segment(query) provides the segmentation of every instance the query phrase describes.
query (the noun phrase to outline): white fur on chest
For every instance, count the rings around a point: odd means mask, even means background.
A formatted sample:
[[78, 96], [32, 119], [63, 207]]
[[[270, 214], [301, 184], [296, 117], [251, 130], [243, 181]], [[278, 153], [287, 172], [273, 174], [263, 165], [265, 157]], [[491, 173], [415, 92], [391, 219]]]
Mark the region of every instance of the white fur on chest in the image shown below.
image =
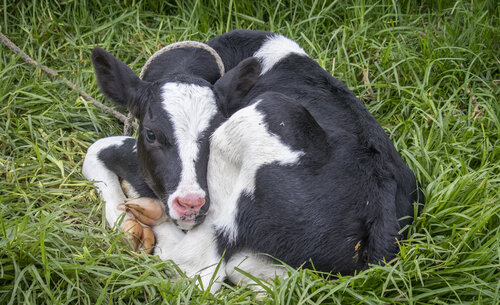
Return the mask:
[[231, 242], [235, 242], [238, 232], [236, 221], [236, 216], [238, 205], [238, 200], [242, 194], [253, 196], [257, 171], [264, 165], [276, 162], [282, 165], [293, 164], [297, 163], [304, 152], [293, 150], [282, 142], [278, 136], [269, 132], [263, 116], [256, 108], [259, 102], [240, 110], [216, 130], [211, 139], [210, 154], [208, 166], [208, 185], [211, 198], [210, 217], [218, 230], [222, 229]]
[[[212, 284], [210, 291], [213, 293], [218, 290], [221, 286], [220, 282], [224, 280], [225, 276], [225, 265], [217, 251], [217, 244], [214, 230], [212, 225], [208, 219], [206, 221], [193, 229], [185, 232], [181, 231], [176, 225], [170, 222], [166, 222], [153, 227], [156, 239], [156, 244], [154, 253], [159, 256], [161, 260], [171, 260], [180, 267], [183, 272], [189, 277], [200, 276], [204, 291]], [[220, 267], [217, 271], [218, 266]]]

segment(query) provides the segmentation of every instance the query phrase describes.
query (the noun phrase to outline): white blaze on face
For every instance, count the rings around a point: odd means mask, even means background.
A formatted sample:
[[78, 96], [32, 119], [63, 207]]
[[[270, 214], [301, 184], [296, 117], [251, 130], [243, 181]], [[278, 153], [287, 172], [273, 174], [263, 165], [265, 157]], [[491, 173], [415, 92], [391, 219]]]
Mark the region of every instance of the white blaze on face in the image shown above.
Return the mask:
[[210, 121], [215, 114], [217, 110], [215, 98], [210, 88], [186, 83], [166, 83], [162, 89], [162, 106], [169, 114], [172, 124], [177, 147], [182, 166], [181, 178], [178, 187], [170, 196], [167, 203], [172, 218], [177, 219], [180, 217], [172, 207], [172, 201], [178, 197], [183, 197], [188, 194], [194, 194], [204, 198], [206, 194], [199, 185], [196, 175], [195, 164], [199, 156], [198, 140], [209, 126]]
[[262, 64], [262, 68], [261, 75], [262, 75], [268, 71], [277, 63], [282, 59], [292, 54], [296, 54], [300, 55], [307, 56], [307, 53], [294, 41], [279, 34], [270, 36], [253, 56], [258, 58]]

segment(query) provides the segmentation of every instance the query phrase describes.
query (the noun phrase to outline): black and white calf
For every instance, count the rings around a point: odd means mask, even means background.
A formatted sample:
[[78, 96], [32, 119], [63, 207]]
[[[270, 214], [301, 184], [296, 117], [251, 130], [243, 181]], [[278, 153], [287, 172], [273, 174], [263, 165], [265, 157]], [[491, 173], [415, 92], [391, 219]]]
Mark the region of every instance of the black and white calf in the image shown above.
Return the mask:
[[[210, 205], [207, 182], [207, 167], [210, 135], [225, 119], [218, 107], [212, 88], [213, 83], [220, 77], [220, 72], [212, 55], [205, 50], [191, 47], [170, 50], [158, 57], [148, 66], [141, 80], [123, 63], [104, 50], [97, 48], [93, 50], [92, 59], [101, 91], [117, 104], [125, 106], [140, 120], [138, 141], [130, 137], [110, 137], [99, 140], [89, 148], [83, 166], [83, 175], [90, 180], [94, 180], [106, 204], [106, 219], [111, 227], [120, 222], [122, 230], [128, 230], [136, 214], [145, 225], [163, 224], [154, 227], [157, 244], [155, 252], [165, 259], [172, 259], [189, 275], [193, 275], [203, 267], [219, 263], [219, 257], [214, 239], [207, 230], [197, 229], [184, 233], [203, 222]], [[227, 71], [244, 59], [254, 54], [258, 47], [267, 37], [267, 32], [234, 31], [229, 35], [223, 35], [208, 42], [222, 58]], [[128, 200], [123, 192], [120, 180], [128, 182], [138, 197], [156, 197], [162, 202], [162, 209], [168, 215], [166, 219], [150, 208], [151, 200]], [[136, 226], [132, 233], [142, 235], [141, 230]], [[203, 276], [205, 283], [212, 277]], [[210, 274], [210, 268], [205, 274]]]
[[[185, 50], [165, 55], [160, 66], [152, 68], [156, 77], [141, 80], [125, 65], [99, 48], [93, 52], [93, 61], [101, 90], [115, 102], [126, 105], [141, 122], [136, 153], [133, 139], [122, 137], [101, 139], [91, 146], [84, 164], [84, 174], [89, 179], [103, 182], [97, 184], [106, 203], [107, 219], [111, 226], [118, 220], [124, 199], [117, 177], [128, 180], [141, 196], [157, 196], [171, 221], [151, 221], [157, 241], [155, 251], [162, 259], [173, 259], [189, 276], [200, 272], [205, 288], [212, 276], [219, 280], [227, 276], [235, 283], [246, 278], [233, 269], [237, 266], [258, 276], [270, 277], [281, 269], [271, 266], [271, 259], [254, 253], [266, 253], [295, 267], [313, 265], [316, 270], [348, 274], [366, 268], [369, 264], [392, 258], [397, 251], [396, 239], [405, 237], [400, 231], [413, 219], [413, 202], [424, 202], [413, 173], [403, 162], [384, 131], [362, 104], [345, 86], [322, 69], [293, 41], [283, 36], [264, 32], [235, 31], [220, 36], [209, 42], [221, 56], [227, 69], [237, 66], [211, 85], [217, 78], [218, 71], [200, 49], [186, 55]], [[215, 268], [224, 252], [224, 259], [218, 274], [214, 276]], [[146, 214], [150, 209], [142, 205]]]

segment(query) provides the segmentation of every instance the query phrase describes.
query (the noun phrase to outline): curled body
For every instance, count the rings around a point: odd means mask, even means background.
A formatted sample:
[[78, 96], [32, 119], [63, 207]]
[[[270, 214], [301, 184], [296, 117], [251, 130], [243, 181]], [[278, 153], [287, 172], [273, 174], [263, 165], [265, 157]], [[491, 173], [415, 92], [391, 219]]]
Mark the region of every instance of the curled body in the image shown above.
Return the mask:
[[[210, 58], [189, 59], [189, 54], [170, 54], [157, 63], [162, 66], [140, 79], [122, 63], [104, 51], [92, 56], [101, 90], [114, 101], [128, 107], [141, 122], [138, 139], [122, 138], [91, 146], [84, 164], [84, 174], [88, 179], [100, 181], [121, 178], [128, 180], [127, 173], [133, 173], [132, 185], [139, 190], [140, 196], [157, 198], [156, 202], [164, 207], [167, 218], [152, 228], [158, 241], [154, 252], [164, 259], [171, 259], [191, 275], [201, 272], [203, 287], [208, 287], [211, 279], [223, 280], [226, 276], [233, 282], [252, 283], [243, 274], [233, 271], [236, 266], [243, 266], [254, 274], [266, 277], [285, 272], [270, 257], [256, 255], [265, 253], [294, 267], [313, 266], [316, 270], [349, 274], [385, 259], [390, 261], [398, 251], [397, 240], [406, 237], [403, 228], [412, 221], [415, 203], [423, 203], [423, 197], [413, 173], [404, 163], [380, 125], [345, 85], [325, 71], [295, 42], [284, 36], [265, 32], [240, 30], [227, 33], [208, 42], [220, 55], [228, 72], [219, 78]], [[123, 195], [114, 197], [111, 192], [119, 192], [112, 183], [97, 185], [106, 203], [106, 213], [111, 210], [108, 222], [114, 224]], [[123, 167], [102, 151], [117, 149], [115, 155], [126, 155], [130, 168]], [[105, 169], [94, 175], [86, 173], [86, 166], [100, 162]], [[136, 88], [127, 97], [117, 98], [112, 91], [118, 88], [124, 91]], [[210, 286], [212, 291], [218, 290], [220, 283]]]

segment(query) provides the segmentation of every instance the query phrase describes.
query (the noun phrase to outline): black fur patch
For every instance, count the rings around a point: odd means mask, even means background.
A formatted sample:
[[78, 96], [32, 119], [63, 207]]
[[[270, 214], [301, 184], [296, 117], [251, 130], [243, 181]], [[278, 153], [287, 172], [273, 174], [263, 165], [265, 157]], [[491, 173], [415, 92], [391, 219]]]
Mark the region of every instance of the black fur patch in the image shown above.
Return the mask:
[[117, 176], [129, 182], [132, 186], [139, 194], [142, 197], [148, 197], [157, 198], [154, 194], [142, 177], [137, 159], [137, 155], [134, 151], [133, 148], [136, 142], [135, 139], [130, 138], [124, 141], [123, 145], [114, 145], [106, 148], [99, 152], [98, 157], [110, 171], [114, 172]]
[[[404, 163], [382, 128], [366, 108], [344, 84], [330, 75], [311, 59], [305, 56], [291, 54], [281, 60], [266, 73], [260, 77], [244, 98], [238, 99], [226, 93], [219, 95], [221, 108], [228, 110], [228, 116], [242, 108], [260, 101], [256, 109], [263, 114], [269, 132], [278, 136], [285, 145], [305, 153], [297, 164], [284, 166], [276, 163], [263, 166], [257, 171], [254, 196], [242, 195], [238, 202], [237, 219], [238, 235], [236, 241], [230, 244], [225, 238], [223, 232], [218, 232], [219, 251], [226, 251], [226, 258], [239, 250], [246, 249], [269, 254], [295, 267], [301, 266], [312, 267], [321, 271], [331, 271], [349, 274], [367, 267], [369, 263], [378, 263], [383, 259], [390, 260], [398, 251], [396, 239], [403, 239], [407, 233], [399, 234], [399, 230], [412, 221], [414, 201], [423, 203], [423, 197], [412, 171]], [[225, 88], [231, 88], [230, 81]]]

